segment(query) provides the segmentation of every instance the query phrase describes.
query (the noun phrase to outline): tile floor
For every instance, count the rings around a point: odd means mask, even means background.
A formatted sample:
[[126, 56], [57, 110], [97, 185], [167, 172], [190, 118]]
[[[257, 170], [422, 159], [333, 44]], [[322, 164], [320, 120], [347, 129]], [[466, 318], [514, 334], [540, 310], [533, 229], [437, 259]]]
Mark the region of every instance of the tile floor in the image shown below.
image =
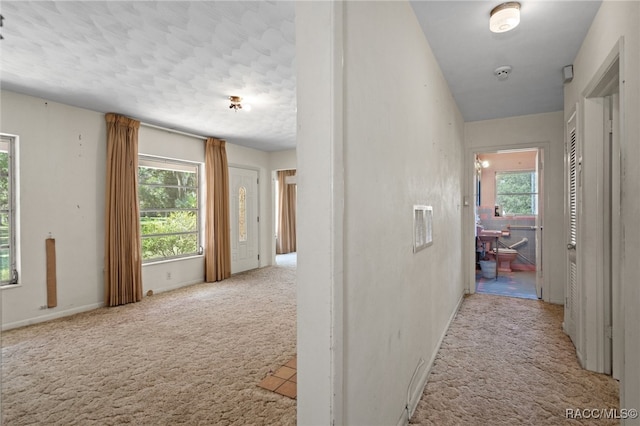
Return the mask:
[[294, 357], [275, 371], [266, 376], [258, 385], [260, 387], [287, 397], [294, 399], [297, 397], [297, 356]]
[[490, 294], [507, 296], [531, 299], [537, 299], [535, 280], [536, 278], [536, 271], [499, 272], [497, 279], [488, 279], [483, 277], [480, 271], [476, 271], [476, 292]]

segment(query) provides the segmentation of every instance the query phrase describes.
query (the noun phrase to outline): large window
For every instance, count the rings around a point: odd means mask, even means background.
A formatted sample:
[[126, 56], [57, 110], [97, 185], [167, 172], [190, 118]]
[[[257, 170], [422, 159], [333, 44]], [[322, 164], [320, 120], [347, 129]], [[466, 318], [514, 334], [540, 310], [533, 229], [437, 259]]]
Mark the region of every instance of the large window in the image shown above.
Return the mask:
[[139, 195], [143, 261], [154, 261], [202, 254], [200, 230], [199, 193], [199, 164], [145, 156], [139, 156]]
[[0, 135], [0, 285], [4, 285], [17, 284], [18, 280], [15, 251], [16, 242], [15, 209], [16, 211], [15, 200], [15, 139], [12, 137]]
[[518, 171], [516, 172], [496, 172], [496, 203], [505, 215], [537, 215], [537, 174], [533, 171]]

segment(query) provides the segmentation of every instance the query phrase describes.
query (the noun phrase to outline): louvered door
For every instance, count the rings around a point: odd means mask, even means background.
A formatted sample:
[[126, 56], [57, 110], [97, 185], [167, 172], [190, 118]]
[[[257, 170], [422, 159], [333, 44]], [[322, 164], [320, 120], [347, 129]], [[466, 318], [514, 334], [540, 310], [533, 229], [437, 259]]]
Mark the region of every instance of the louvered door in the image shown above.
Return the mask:
[[579, 205], [581, 162], [575, 112], [567, 123], [566, 156], [566, 180], [567, 184], [566, 193], [566, 206], [565, 213], [567, 228], [567, 285], [565, 293], [565, 329], [578, 349], [579, 329], [580, 302], [579, 271], [577, 260], [577, 255], [579, 239]]

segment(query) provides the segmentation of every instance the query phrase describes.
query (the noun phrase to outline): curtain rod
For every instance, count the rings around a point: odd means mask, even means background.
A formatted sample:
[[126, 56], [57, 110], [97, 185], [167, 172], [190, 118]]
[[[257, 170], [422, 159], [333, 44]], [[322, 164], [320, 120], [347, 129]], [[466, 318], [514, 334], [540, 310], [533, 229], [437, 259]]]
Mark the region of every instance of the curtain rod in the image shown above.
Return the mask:
[[182, 135], [199, 139], [206, 140], [208, 139], [208, 137], [194, 134], [173, 129], [160, 126], [148, 123], [142, 122], [143, 121], [140, 122], [141, 126], [152, 128], [168, 132]]

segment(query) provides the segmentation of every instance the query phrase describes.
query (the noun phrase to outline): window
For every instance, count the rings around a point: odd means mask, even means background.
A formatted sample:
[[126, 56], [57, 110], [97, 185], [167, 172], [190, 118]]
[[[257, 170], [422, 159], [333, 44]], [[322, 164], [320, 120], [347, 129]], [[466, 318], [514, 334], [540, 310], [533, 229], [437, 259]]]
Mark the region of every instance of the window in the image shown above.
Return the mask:
[[199, 164], [146, 156], [139, 156], [139, 194], [142, 249], [142, 259], [147, 262], [202, 254], [200, 230], [199, 191]]
[[533, 171], [518, 171], [516, 172], [496, 172], [496, 203], [505, 215], [537, 215], [537, 174]]
[[18, 280], [15, 251], [16, 243], [16, 230], [15, 181], [16, 176], [15, 171], [15, 138], [4, 135], [0, 135], [0, 285], [6, 285], [17, 284]]
[[239, 242], [246, 242], [247, 240], [246, 205], [246, 188], [242, 186], [239, 188], [238, 201], [239, 199], [238, 214], [238, 228]]

